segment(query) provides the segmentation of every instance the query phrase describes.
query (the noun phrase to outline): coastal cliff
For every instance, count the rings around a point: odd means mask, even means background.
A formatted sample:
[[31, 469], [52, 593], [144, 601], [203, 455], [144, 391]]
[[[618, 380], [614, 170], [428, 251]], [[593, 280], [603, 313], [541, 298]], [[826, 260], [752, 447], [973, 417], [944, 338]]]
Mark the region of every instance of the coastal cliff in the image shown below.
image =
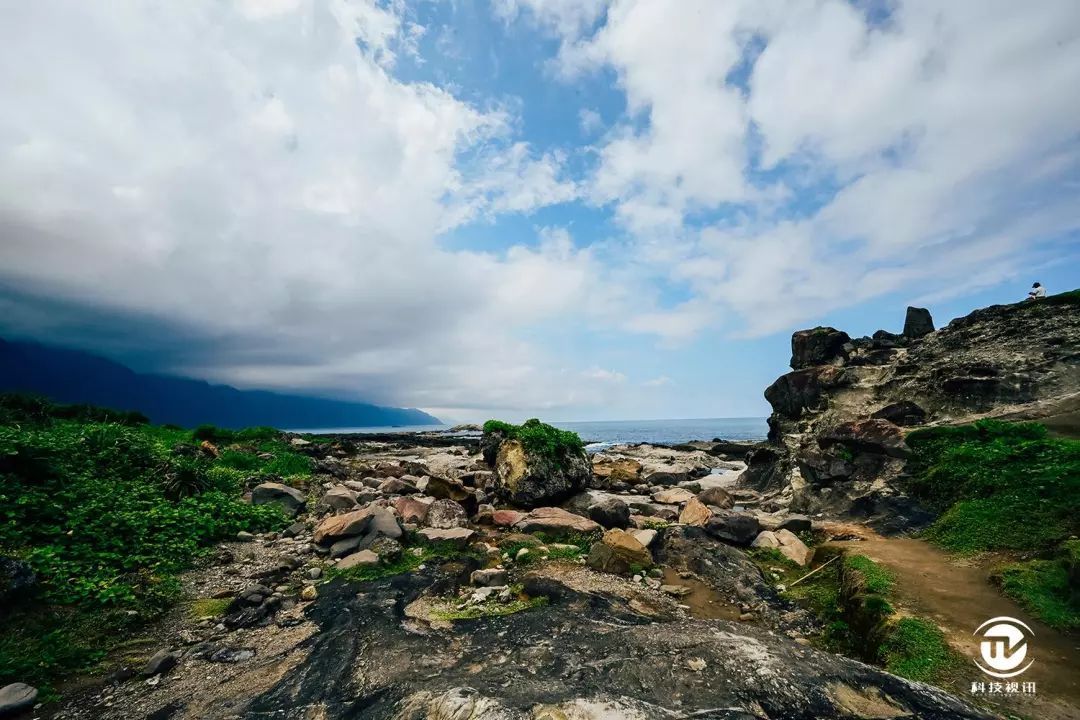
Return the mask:
[[886, 529], [910, 529], [926, 525], [933, 517], [904, 492], [905, 466], [910, 453], [904, 437], [914, 428], [964, 424], [980, 419], [1037, 420], [1055, 432], [1075, 435], [1080, 427], [1080, 291], [1036, 301], [978, 309], [936, 331], [926, 310], [909, 307], [904, 333], [875, 332], [873, 336], [852, 339], [844, 332], [826, 326], [797, 332], [792, 337], [791, 371], [778, 379], [764, 391], [773, 411], [769, 419], [769, 443], [751, 453], [741, 483], [764, 493], [765, 505], [800, 512], [838, 514], [870, 519]]

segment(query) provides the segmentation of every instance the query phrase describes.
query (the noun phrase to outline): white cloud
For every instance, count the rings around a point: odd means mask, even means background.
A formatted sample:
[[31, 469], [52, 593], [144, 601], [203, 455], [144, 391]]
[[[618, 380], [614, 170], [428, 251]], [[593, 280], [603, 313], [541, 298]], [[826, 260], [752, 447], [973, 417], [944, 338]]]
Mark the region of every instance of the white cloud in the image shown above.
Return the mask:
[[603, 119], [599, 112], [590, 108], [582, 108], [579, 112], [579, 122], [581, 130], [587, 135], [592, 135], [603, 127]]
[[923, 290], [966, 282], [972, 268], [951, 263], [977, 257], [982, 266], [1016, 267], [1039, 246], [1080, 226], [1080, 216], [1067, 180], [1080, 170], [1076, 149], [1080, 95], [1063, 89], [1080, 86], [1080, 7], [1068, 0], [1023, 4], [1001, 2], [891, 3], [891, 17], [874, 23], [857, 6], [837, 0], [816, 3], [686, 2], [674, 6], [661, 0], [619, 0], [610, 6], [603, 27], [561, 47], [558, 61], [569, 81], [596, 68], [614, 69], [630, 109], [622, 127], [599, 142], [599, 166], [590, 185], [593, 201], [612, 205], [621, 224], [637, 238], [637, 251], [659, 259], [655, 244], [665, 242], [669, 278], [685, 284], [695, 298], [678, 307], [637, 317], [630, 325], [671, 339], [710, 327], [709, 317], [738, 317], [751, 333], [770, 332], [895, 289]]
[[664, 387], [673, 385], [674, 381], [669, 377], [665, 375], [662, 375], [642, 382], [642, 386], [652, 388]]
[[[588, 277], [599, 272], [590, 254], [552, 230], [538, 248], [512, 247], [501, 255], [443, 251], [436, 240], [441, 230], [472, 218], [525, 211], [574, 198], [577, 186], [563, 178], [561, 155], [536, 153], [511, 135], [512, 119], [501, 108], [481, 109], [431, 84], [398, 82], [387, 70], [402, 51], [410, 52], [418, 34], [393, 5], [302, 0], [235, 4], [204, 0], [158, 6], [75, 4], [44, 0], [7, 8], [0, 26], [0, 46], [10, 62], [0, 63], [0, 185], [0, 280], [110, 313], [135, 312], [164, 320], [217, 344], [208, 352], [180, 349], [164, 369], [250, 386], [346, 389], [373, 401], [437, 408], [497, 408], [563, 406], [590, 384], [544, 350], [517, 338], [520, 330], [588, 299]], [[36, 332], [58, 342], [72, 341], [61, 324], [37, 316]], [[166, 346], [163, 336], [128, 338], [125, 350]], [[4, 319], [8, 329], [22, 322], [13, 312]]]

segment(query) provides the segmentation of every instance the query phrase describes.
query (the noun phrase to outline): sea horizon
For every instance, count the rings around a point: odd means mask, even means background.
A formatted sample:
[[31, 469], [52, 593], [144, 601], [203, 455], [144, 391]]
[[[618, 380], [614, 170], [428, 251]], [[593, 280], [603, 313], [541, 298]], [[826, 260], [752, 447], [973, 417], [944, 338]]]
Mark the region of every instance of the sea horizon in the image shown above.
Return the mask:
[[[711, 440], [716, 439], [757, 441], [765, 439], [767, 432], [767, 417], [743, 417], [621, 420], [553, 421], [549, 424], [562, 429], [577, 432], [591, 448], [628, 443], [674, 444], [698, 440]], [[432, 432], [448, 431], [454, 427], [481, 423], [439, 423], [441, 424], [358, 427], [295, 428], [287, 431], [308, 434], [366, 434]]]

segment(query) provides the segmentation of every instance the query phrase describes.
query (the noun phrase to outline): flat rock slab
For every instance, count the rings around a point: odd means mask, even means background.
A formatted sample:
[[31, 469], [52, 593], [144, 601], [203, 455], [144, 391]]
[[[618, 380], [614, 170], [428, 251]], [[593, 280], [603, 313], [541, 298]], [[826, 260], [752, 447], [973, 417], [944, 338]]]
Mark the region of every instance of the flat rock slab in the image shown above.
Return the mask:
[[541, 532], [556, 534], [564, 534], [570, 532], [576, 532], [586, 534], [601, 531], [601, 526], [593, 520], [577, 515], [556, 507], [544, 507], [535, 509], [515, 524], [514, 528], [520, 532], [530, 533]]

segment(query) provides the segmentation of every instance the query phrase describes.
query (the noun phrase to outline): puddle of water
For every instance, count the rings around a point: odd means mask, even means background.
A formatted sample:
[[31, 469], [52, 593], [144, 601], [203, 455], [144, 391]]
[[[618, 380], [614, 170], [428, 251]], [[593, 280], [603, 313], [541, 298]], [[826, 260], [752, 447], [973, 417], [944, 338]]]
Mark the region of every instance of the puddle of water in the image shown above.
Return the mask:
[[675, 598], [677, 602], [688, 607], [688, 611], [692, 617], [706, 619], [738, 620], [740, 613], [740, 609], [714, 590], [708, 585], [694, 578], [683, 578], [672, 568], [664, 567], [663, 584], [668, 585], [679, 585], [691, 589], [688, 594]]

